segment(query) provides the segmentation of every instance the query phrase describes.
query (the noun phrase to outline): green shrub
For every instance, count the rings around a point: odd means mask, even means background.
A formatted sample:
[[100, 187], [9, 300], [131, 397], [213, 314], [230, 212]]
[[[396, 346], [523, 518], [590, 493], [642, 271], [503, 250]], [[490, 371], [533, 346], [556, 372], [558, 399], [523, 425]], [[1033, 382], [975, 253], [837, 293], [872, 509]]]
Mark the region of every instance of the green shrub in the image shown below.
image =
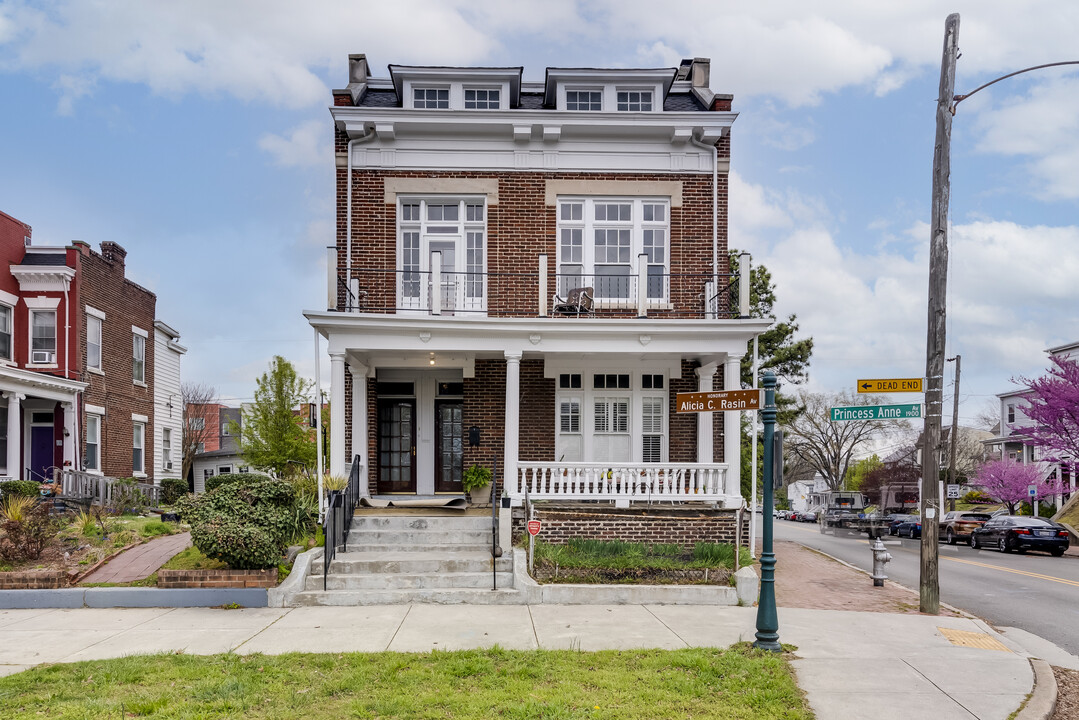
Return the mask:
[[177, 500], [188, 492], [188, 486], [187, 482], [183, 480], [170, 478], [161, 481], [161, 504], [173, 505]]
[[140, 535], [149, 538], [172, 534], [172, 529], [161, 520], [151, 520], [143, 525], [139, 531]]
[[46, 546], [60, 532], [60, 525], [49, 514], [48, 506], [43, 504], [33, 505], [18, 509], [10, 504], [15, 498], [9, 498], [4, 502], [2, 515], [4, 519], [0, 526], [4, 534], [0, 539], [0, 558], [10, 561], [31, 560], [38, 558]]
[[205, 490], [208, 492], [216, 489], [224, 485], [235, 483], [248, 483], [257, 481], [268, 477], [260, 474], [248, 473], [223, 473], [206, 479], [205, 484]]
[[971, 490], [963, 495], [962, 502], [968, 504], [984, 504], [993, 502], [993, 499], [981, 491], [975, 490]]
[[206, 556], [226, 562], [230, 567], [240, 569], [275, 567], [295, 527], [296, 497], [293, 487], [287, 482], [258, 475], [240, 476], [249, 482], [228, 482], [198, 497], [188, 496], [179, 501], [184, 520], [190, 524], [193, 544]]
[[39, 484], [29, 480], [12, 480], [0, 483], [0, 497], [16, 496], [25, 497], [37, 497], [40, 493], [40, 488]]
[[108, 504], [111, 511], [118, 515], [131, 513], [140, 514], [150, 503], [146, 495], [138, 486], [138, 480], [132, 477], [116, 479], [112, 485], [111, 494], [111, 500]]

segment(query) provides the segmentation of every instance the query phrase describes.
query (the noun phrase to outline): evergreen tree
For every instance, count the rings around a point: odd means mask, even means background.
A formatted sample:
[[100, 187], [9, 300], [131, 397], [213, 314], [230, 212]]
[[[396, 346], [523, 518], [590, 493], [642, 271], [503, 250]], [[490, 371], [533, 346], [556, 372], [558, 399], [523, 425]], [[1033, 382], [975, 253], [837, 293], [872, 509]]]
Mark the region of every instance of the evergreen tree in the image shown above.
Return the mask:
[[298, 376], [293, 365], [281, 356], [274, 356], [269, 369], [258, 380], [253, 404], [244, 408], [242, 429], [237, 429], [240, 437], [240, 449], [245, 461], [254, 467], [271, 470], [279, 476], [286, 476], [295, 472], [301, 467], [312, 467], [316, 457], [314, 431], [304, 426], [304, 418], [296, 411], [301, 403], [308, 401], [313, 383]]

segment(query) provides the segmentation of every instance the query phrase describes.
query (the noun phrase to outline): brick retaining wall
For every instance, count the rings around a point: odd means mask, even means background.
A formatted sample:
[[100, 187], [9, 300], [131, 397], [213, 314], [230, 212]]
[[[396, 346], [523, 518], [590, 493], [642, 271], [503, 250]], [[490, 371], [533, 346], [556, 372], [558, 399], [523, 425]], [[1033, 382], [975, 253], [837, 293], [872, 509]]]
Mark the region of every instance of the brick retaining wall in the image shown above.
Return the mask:
[[158, 588], [224, 588], [228, 587], [249, 588], [271, 588], [277, 586], [278, 572], [276, 568], [256, 570], [217, 569], [189, 570], [173, 570], [163, 569], [158, 571]]
[[[552, 544], [564, 544], [571, 538], [582, 538], [658, 544], [678, 544], [689, 550], [698, 542], [735, 543], [736, 515], [735, 510], [704, 507], [656, 507], [619, 509], [608, 505], [574, 504], [565, 503], [554, 506], [535, 504], [535, 516], [542, 524], [539, 539]], [[524, 508], [515, 508], [513, 512], [512, 529], [515, 540], [526, 534]], [[743, 513], [741, 544], [748, 547], [749, 531], [749, 513]]]
[[48, 571], [26, 571], [0, 572], [0, 590], [29, 589], [56, 589], [65, 587], [69, 584], [67, 574], [61, 570], [52, 570]]

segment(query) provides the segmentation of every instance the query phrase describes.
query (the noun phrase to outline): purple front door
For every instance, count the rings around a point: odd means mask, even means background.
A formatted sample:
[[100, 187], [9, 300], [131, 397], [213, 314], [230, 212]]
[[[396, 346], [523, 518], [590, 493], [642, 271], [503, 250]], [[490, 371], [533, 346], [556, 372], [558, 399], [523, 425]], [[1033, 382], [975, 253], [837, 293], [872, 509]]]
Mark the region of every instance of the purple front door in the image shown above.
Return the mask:
[[54, 464], [53, 459], [53, 441], [54, 429], [50, 426], [32, 426], [31, 431], [30, 458], [30, 469], [33, 473], [29, 479], [40, 482], [44, 478], [51, 479], [51, 468]]

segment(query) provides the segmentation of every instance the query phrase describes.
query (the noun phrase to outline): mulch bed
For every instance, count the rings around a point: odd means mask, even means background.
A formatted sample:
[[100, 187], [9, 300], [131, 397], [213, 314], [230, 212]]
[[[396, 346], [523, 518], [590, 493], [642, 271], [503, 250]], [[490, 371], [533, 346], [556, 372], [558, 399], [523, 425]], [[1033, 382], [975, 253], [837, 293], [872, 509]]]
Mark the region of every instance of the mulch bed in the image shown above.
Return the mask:
[[731, 570], [724, 568], [697, 568], [675, 569], [653, 568], [568, 568], [544, 565], [535, 567], [533, 576], [536, 581], [542, 583], [626, 584], [631, 583], [655, 585], [668, 584], [701, 584], [730, 585]]
[[1053, 670], [1058, 688], [1057, 708], [1051, 720], [1073, 720], [1079, 717], [1079, 670], [1067, 669], [1053, 666]]

